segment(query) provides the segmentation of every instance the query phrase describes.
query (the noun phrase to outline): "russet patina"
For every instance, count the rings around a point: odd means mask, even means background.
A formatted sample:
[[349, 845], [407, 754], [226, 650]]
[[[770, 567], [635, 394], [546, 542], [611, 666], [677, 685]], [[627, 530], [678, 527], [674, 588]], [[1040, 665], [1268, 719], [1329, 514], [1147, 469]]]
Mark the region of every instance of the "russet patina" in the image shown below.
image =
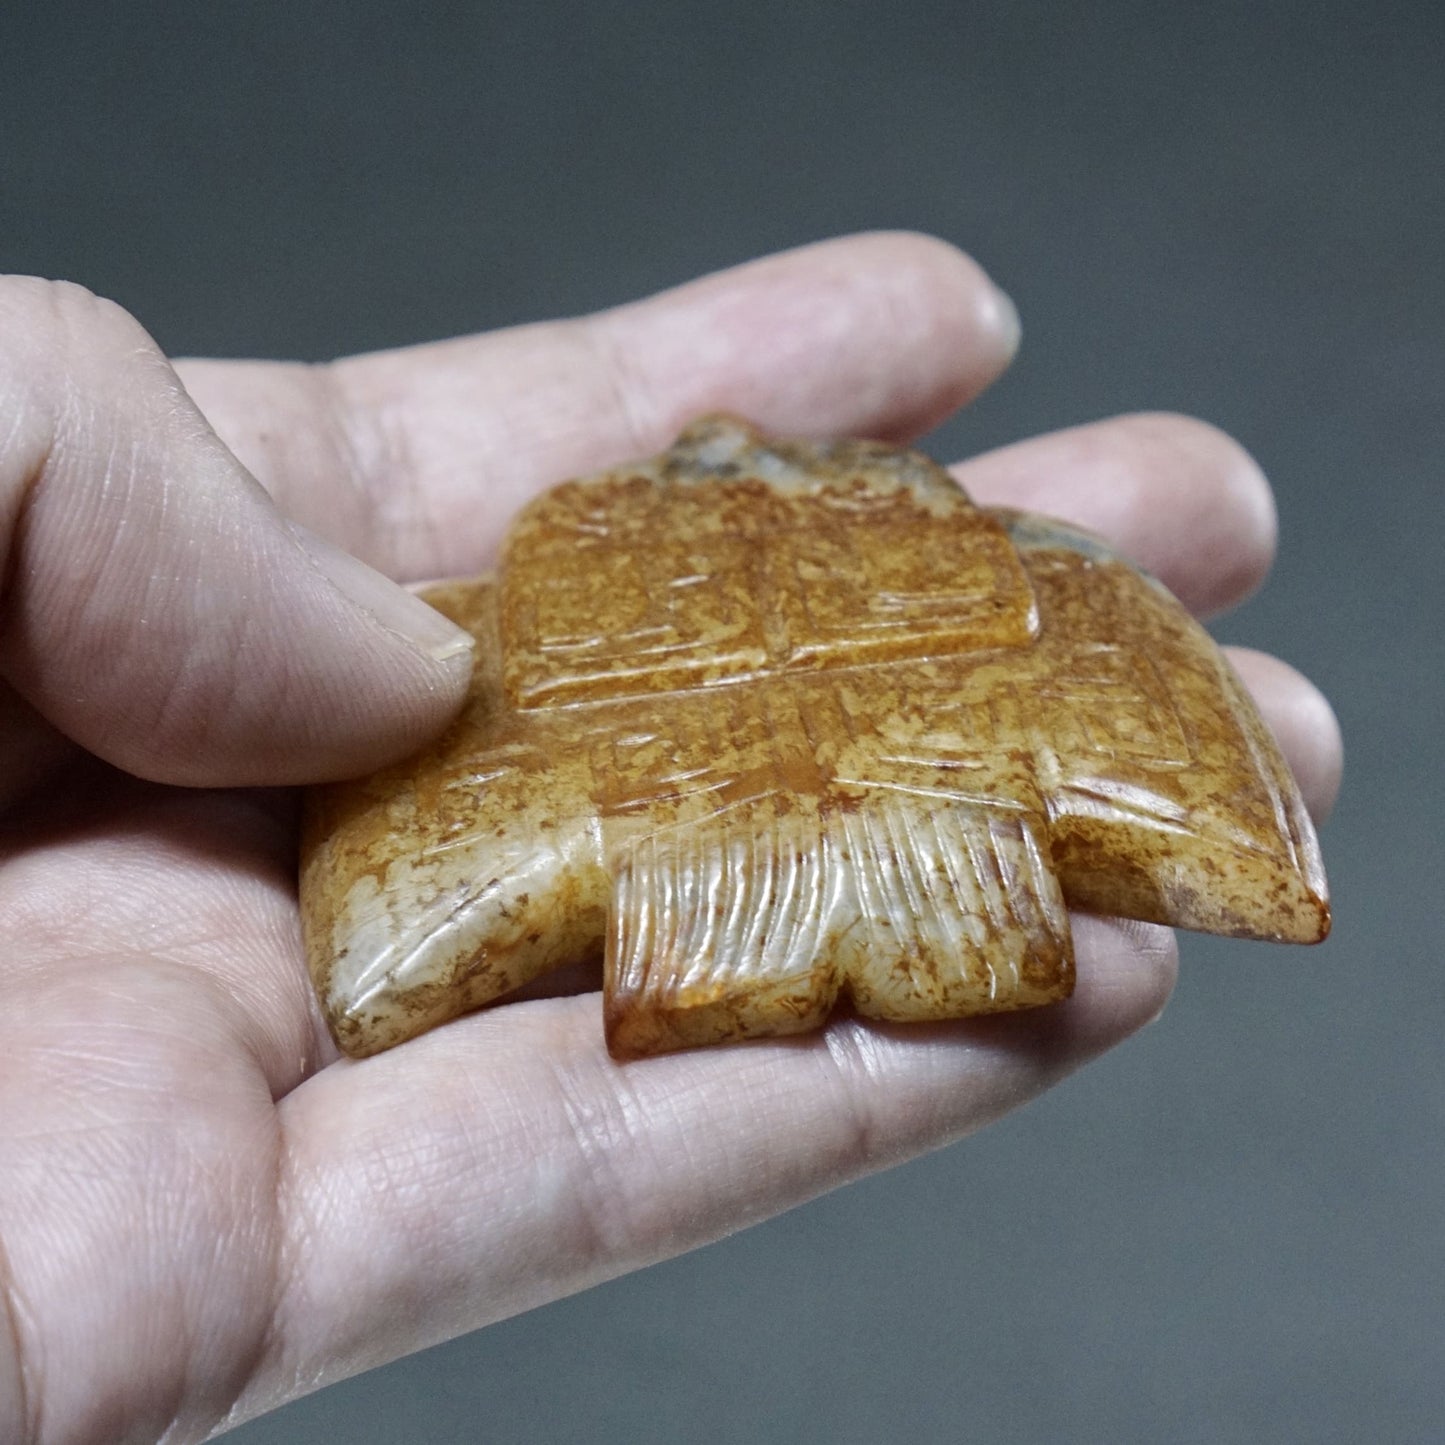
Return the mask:
[[495, 577], [436, 587], [428, 600], [477, 637], [479, 664], [466, 710], [434, 748], [373, 776], [312, 793], [303, 851], [302, 900], [309, 964], [329, 1022], [345, 1052], [365, 1056], [513, 991], [554, 966], [603, 956], [606, 1038], [619, 1057], [818, 1027], [841, 994], [867, 1017], [929, 1021], [1049, 1004], [1073, 989], [1069, 907], [1254, 938], [1311, 943], [1329, 930], [1326, 887], [1315, 833], [1278, 748], [1214, 642], [1165, 590], [1090, 536], [1043, 517], [976, 507], [946, 472], [918, 454], [863, 442], [813, 443], [765, 439], [744, 423], [716, 416], [695, 424], [661, 457], [553, 489], [520, 514]]

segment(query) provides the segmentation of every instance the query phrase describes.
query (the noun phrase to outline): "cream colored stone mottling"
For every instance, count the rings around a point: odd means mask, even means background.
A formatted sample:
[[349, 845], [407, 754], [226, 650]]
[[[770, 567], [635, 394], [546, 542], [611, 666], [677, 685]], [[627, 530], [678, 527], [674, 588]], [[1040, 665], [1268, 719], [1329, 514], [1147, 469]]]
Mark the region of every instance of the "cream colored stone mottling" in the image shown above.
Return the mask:
[[368, 1054], [509, 993], [557, 965], [604, 956], [604, 1019], [613, 1052], [628, 1055], [817, 1027], [841, 995], [867, 1016], [898, 1020], [950, 1018], [1050, 1003], [1068, 995], [1074, 982], [1068, 906], [1256, 938], [1314, 942], [1329, 929], [1325, 882], [1315, 833], [1279, 751], [1212, 640], [1165, 591], [1098, 542], [1050, 519], [976, 508], [945, 472], [921, 456], [868, 443], [775, 442], [730, 418], [705, 418], [658, 459], [557, 488], [522, 512], [496, 577], [438, 587], [429, 600], [477, 638], [480, 662], [466, 711], [432, 750], [370, 778], [313, 792], [301, 876], [309, 962], [330, 1023], [348, 1053]]

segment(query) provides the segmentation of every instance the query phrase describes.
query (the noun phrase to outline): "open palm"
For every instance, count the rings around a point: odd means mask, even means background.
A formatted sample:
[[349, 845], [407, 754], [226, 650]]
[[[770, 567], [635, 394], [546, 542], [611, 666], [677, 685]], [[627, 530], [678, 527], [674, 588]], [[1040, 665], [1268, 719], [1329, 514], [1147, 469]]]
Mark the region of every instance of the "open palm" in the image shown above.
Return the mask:
[[[839, 1018], [819, 1035], [616, 1065], [605, 1055], [596, 993], [565, 991], [477, 1014], [362, 1064], [336, 1058], [301, 964], [294, 875], [294, 783], [353, 773], [409, 750], [445, 723], [465, 687], [467, 657], [454, 633], [351, 556], [403, 581], [482, 569], [515, 508], [542, 485], [660, 449], [695, 414], [725, 408], [778, 432], [911, 438], [967, 402], [1007, 365], [1017, 338], [1011, 309], [972, 263], [937, 241], [871, 235], [796, 251], [597, 317], [311, 367], [256, 363], [186, 363], [174, 374], [129, 317], [81, 292], [22, 280], [0, 284], [0, 552], [6, 563], [0, 652], [0, 993], [8, 1043], [0, 1065], [0, 1440], [192, 1440], [340, 1377], [719, 1236], [846, 1180], [957, 1138], [1026, 1100], [1158, 1013], [1174, 976], [1171, 935], [1147, 926], [1077, 918], [1078, 992], [1069, 1003], [1027, 1015], [904, 1030]], [[1249, 458], [1212, 428], [1176, 417], [1132, 417], [1025, 442], [957, 469], [975, 498], [1053, 512], [1105, 533], [1202, 613], [1235, 601], [1264, 575], [1274, 539], [1269, 492]], [[1324, 701], [1282, 663], [1237, 657], [1317, 811], [1327, 808], [1338, 776], [1338, 737]]]

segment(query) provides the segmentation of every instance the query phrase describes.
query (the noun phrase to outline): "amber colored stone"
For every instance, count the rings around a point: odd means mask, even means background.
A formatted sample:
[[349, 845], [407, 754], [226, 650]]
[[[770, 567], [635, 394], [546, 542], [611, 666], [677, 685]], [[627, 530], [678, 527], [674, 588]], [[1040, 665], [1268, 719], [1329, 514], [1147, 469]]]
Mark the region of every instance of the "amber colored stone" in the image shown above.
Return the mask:
[[1168, 593], [1094, 539], [1049, 518], [976, 507], [945, 471], [919, 455], [869, 443], [774, 442], [731, 418], [707, 418], [659, 458], [553, 489], [516, 520], [497, 577], [435, 587], [428, 600], [478, 638], [480, 663], [465, 711], [435, 747], [369, 778], [312, 791], [303, 852], [302, 901], [309, 964], [328, 1020], [345, 1052], [365, 1056], [510, 993], [557, 965], [603, 957], [606, 1039], [618, 1056], [812, 1029], [844, 994], [863, 1016], [931, 1021], [1051, 1003], [1073, 989], [1069, 907], [1254, 938], [1310, 943], [1328, 932], [1326, 887], [1315, 833], [1275, 743], [1213, 641]]

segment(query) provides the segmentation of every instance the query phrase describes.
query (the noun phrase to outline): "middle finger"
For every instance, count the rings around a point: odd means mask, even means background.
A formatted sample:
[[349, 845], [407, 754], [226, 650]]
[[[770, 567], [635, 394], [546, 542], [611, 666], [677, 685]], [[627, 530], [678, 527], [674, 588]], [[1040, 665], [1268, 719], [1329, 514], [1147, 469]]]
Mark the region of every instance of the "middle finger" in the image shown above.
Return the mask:
[[1131, 560], [1157, 576], [1192, 612], [1205, 617], [1238, 603], [1261, 583], [1274, 557], [1276, 517], [1271, 491], [1257, 464], [1239, 444], [1214, 427], [1182, 415], [1142, 414], [1120, 417], [1041, 436], [975, 457], [953, 468], [956, 477], [978, 503], [1021, 508], [1073, 522], [1103, 537]]

